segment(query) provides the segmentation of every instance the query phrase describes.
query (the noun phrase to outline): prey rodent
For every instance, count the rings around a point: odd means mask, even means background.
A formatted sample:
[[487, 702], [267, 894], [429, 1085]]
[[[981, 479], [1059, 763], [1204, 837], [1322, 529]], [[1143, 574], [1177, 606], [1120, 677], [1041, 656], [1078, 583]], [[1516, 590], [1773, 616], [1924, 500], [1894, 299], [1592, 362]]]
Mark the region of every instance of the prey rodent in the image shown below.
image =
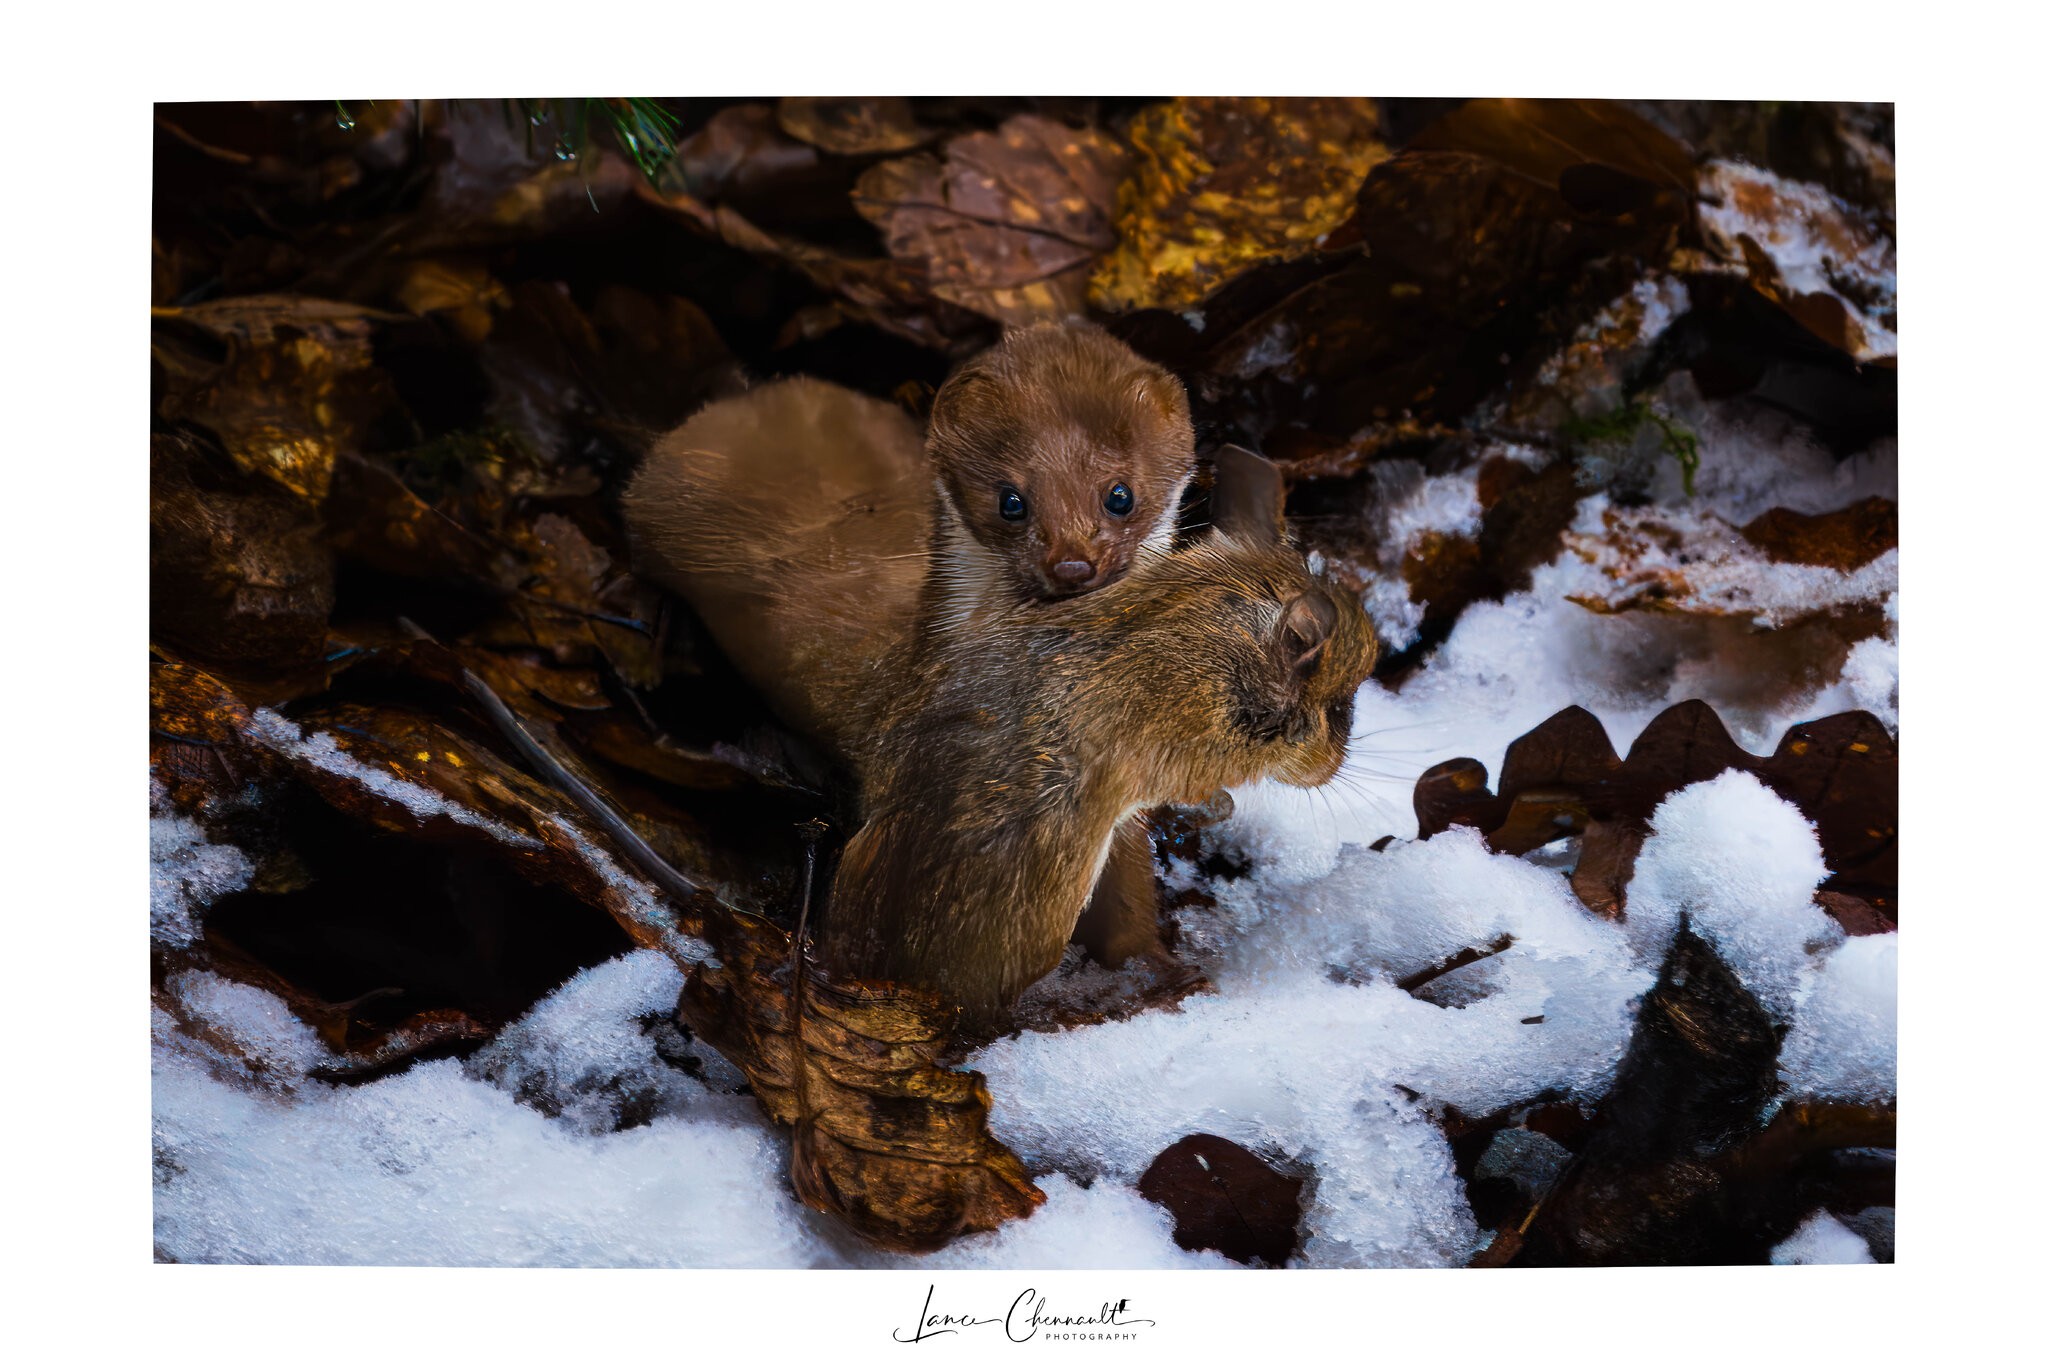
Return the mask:
[[1313, 575], [1278, 523], [1278, 474], [1263, 466], [1273, 489], [1251, 513], [1224, 517], [1220, 468], [1217, 531], [1179, 550], [1142, 549], [1122, 581], [1081, 597], [991, 605], [975, 619], [973, 632], [922, 632], [904, 647], [907, 689], [892, 700], [862, 782], [862, 823], [841, 857], [821, 945], [834, 971], [925, 985], [959, 1004], [972, 1028], [998, 1025], [1023, 989], [1055, 966], [1125, 821], [1152, 804], [1201, 802], [1220, 788], [1265, 778], [1312, 787], [1333, 777], [1345, 755], [1353, 696], [1375, 662], [1376, 638], [1355, 597]]

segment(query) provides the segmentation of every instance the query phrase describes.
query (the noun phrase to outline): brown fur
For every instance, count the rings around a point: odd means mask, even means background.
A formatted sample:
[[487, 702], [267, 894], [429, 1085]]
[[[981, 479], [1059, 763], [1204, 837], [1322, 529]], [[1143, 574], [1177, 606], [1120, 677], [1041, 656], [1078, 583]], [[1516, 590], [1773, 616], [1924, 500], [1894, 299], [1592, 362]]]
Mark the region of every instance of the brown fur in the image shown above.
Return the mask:
[[903, 675], [913, 683], [893, 704], [864, 772], [864, 824], [846, 849], [834, 884], [824, 947], [836, 970], [922, 984], [956, 1000], [981, 1027], [998, 1022], [1023, 988], [1055, 966], [1122, 824], [1149, 804], [1204, 802], [1218, 789], [1266, 777], [1307, 786], [1329, 780], [1344, 759], [1352, 697], [1371, 669], [1377, 642], [1355, 598], [1310, 576], [1297, 549], [1272, 538], [1215, 535], [1173, 554], [1145, 551], [1123, 582], [1081, 597], [989, 607], [969, 632], [927, 631], [905, 648]]
[[624, 496], [624, 512], [639, 569], [692, 604], [725, 653], [786, 721], [846, 758], [871, 730], [892, 681], [878, 672], [885, 656], [911, 633], [927, 567], [931, 520], [929, 471], [914, 420], [893, 406], [822, 381], [800, 378], [771, 383], [707, 407], [657, 444]]
[[[968, 583], [1016, 599], [1059, 597], [1106, 587], [1124, 576], [1141, 544], [1165, 548], [1180, 497], [1194, 471], [1194, 442], [1187, 397], [1178, 379], [1095, 327], [1046, 324], [1013, 333], [952, 375], [934, 400], [927, 447], [941, 491], [940, 568], [950, 581], [938, 586], [957, 601]], [[1026, 502], [1022, 520], [1004, 520], [998, 504], [1003, 490], [1015, 490]], [[1119, 516], [1105, 508], [1105, 498], [1119, 482], [1134, 496], [1130, 512]], [[1092, 568], [1086, 578], [1062, 579], [1055, 570], [1063, 562]]]

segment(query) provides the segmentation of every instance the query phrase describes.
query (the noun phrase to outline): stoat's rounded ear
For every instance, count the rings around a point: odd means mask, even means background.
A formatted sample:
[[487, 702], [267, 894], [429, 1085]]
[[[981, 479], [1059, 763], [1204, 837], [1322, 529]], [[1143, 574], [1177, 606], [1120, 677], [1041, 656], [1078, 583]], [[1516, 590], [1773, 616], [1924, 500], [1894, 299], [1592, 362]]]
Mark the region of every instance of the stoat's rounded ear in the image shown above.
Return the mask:
[[958, 424], [974, 403], [995, 387], [995, 380], [978, 362], [971, 362], [945, 380], [933, 397], [929, 418], [933, 431], [942, 431]]
[[1151, 369], [1139, 372], [1129, 382], [1128, 391], [1135, 402], [1169, 420], [1186, 420], [1189, 415], [1189, 403], [1185, 387], [1179, 378], [1164, 370]]
[[1284, 501], [1286, 484], [1277, 466], [1259, 455], [1233, 444], [1219, 448], [1213, 457], [1216, 474], [1211, 496], [1212, 522], [1217, 530], [1236, 539], [1254, 543], [1277, 544], [1285, 539]]

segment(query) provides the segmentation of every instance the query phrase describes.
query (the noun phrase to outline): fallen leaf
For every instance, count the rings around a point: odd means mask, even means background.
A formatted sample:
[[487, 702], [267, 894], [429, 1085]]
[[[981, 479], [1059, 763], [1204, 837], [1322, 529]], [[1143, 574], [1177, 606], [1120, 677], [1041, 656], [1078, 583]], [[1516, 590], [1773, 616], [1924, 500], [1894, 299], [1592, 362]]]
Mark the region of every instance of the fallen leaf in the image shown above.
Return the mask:
[[1847, 573], [1859, 569], [1898, 544], [1897, 506], [1891, 499], [1873, 496], [1832, 512], [1810, 515], [1777, 506], [1765, 512], [1740, 528], [1744, 538], [1764, 552], [1773, 561], [1823, 566]]
[[946, 1069], [938, 1061], [951, 1042], [956, 1010], [929, 993], [896, 984], [833, 981], [806, 961], [798, 1003], [789, 934], [752, 917], [731, 916], [719, 945], [719, 959], [691, 972], [680, 1010], [689, 1027], [745, 1072], [760, 1103], [777, 1121], [794, 1126], [790, 1177], [800, 1198], [884, 1248], [927, 1251], [967, 1232], [984, 1231], [1031, 1213], [1044, 1199], [1014, 1154], [986, 1128], [991, 1101], [980, 1074]]
[[1173, 100], [1143, 110], [1130, 125], [1131, 169], [1115, 198], [1114, 251], [1096, 268], [1089, 286], [1089, 300], [1105, 310], [1193, 307], [1251, 265], [1304, 254], [1351, 216], [1360, 186], [1371, 168], [1390, 154], [1379, 136], [1379, 113], [1371, 99], [1197, 97]]
[[1723, 260], [1745, 273], [1752, 288], [1818, 338], [1857, 362], [1897, 361], [1896, 259], [1892, 242], [1881, 230], [1822, 189], [1732, 161], [1715, 161], [1701, 171], [1701, 223], [1709, 243]]
[[1651, 269], [1665, 267], [1693, 219], [1691, 157], [1669, 138], [1616, 106], [1567, 101], [1470, 101], [1422, 131], [1403, 150], [1373, 166], [1356, 194], [1356, 211], [1299, 260], [1253, 267], [1203, 302], [1201, 331], [1182, 343], [1206, 395], [1259, 434], [1262, 422], [1286, 421], [1342, 440], [1378, 424], [1455, 425], [1528, 366], [1521, 359], [1536, 345], [1561, 346]]
[[881, 163], [862, 175], [854, 191], [854, 206], [881, 230], [892, 258], [915, 265], [932, 295], [1011, 325], [1081, 316], [1085, 310], [1088, 270], [1115, 241], [1110, 205], [1125, 153], [1115, 139], [1093, 128], [1078, 129], [1027, 113], [1010, 118], [997, 131], [972, 133], [950, 139], [940, 156], [925, 154]]
[[381, 424], [402, 420], [389, 381], [375, 365], [371, 345], [373, 324], [395, 317], [345, 303], [272, 294], [228, 299], [185, 307], [153, 309], [152, 354], [164, 379], [159, 408], [165, 418], [192, 423], [214, 433], [236, 466], [316, 505], [325, 499], [338, 451], [361, 451]]
[[1818, 1200], [1810, 1160], [1818, 1153], [1896, 1144], [1890, 1114], [1861, 1107], [1793, 1107], [1766, 1128], [1761, 1117], [1777, 1086], [1778, 1029], [1717, 955], [1689, 929], [1681, 928], [1655, 986], [1642, 1002], [1634, 1036], [1577, 1159], [1533, 1214], [1513, 1261], [1519, 1265], [1706, 1265], [1760, 1262]]
[[1656, 806], [1671, 792], [1734, 768], [1751, 773], [1814, 822], [1831, 875], [1823, 890], [1861, 897], [1894, 922], [1897, 914], [1897, 745], [1885, 727], [1866, 712], [1844, 713], [1789, 728], [1772, 755], [1761, 758], [1738, 747], [1712, 708], [1694, 699], [1668, 708], [1646, 727], [1623, 760], [1616, 755], [1602, 725], [1583, 707], [1566, 708], [1508, 746], [1497, 796], [1486, 787], [1486, 767], [1466, 757], [1437, 764], [1417, 779], [1414, 800], [1421, 839], [1458, 824], [1485, 830], [1492, 847], [1515, 855], [1602, 821], [1647, 823]]
[[187, 651], [228, 665], [274, 672], [300, 671], [316, 663], [325, 645], [328, 617], [334, 603], [333, 557], [320, 538], [320, 522], [303, 500], [266, 482], [245, 491], [226, 486], [193, 441], [165, 433], [151, 437], [150, 598], [152, 634]]
[[783, 132], [834, 155], [856, 156], [905, 151], [933, 140], [938, 134], [919, 125], [910, 100], [903, 97], [786, 97], [776, 101], [775, 118]]
[[[1871, 526], [1854, 546], [1839, 544], [1842, 535], [1854, 535], [1856, 512], [1816, 530], [1786, 521], [1765, 521], [1759, 532], [1767, 539], [1776, 534], [1775, 554], [1714, 513], [1652, 508], [1603, 510], [1599, 532], [1565, 532], [1564, 544], [1606, 582], [1567, 595], [1575, 603], [1601, 613], [1643, 610], [1692, 616], [1737, 618], [1765, 628], [1782, 629], [1816, 618], [1860, 615], [1873, 635], [1882, 625], [1882, 604], [1898, 587], [1898, 562], [1876, 546], [1882, 529]], [[1838, 543], [1832, 548], [1819, 543], [1822, 536], [1834, 536]], [[1801, 549], [1817, 559], [1795, 559]]]
[[1299, 1247], [1304, 1177], [1284, 1173], [1242, 1146], [1212, 1134], [1198, 1133], [1181, 1138], [1160, 1153], [1141, 1176], [1136, 1188], [1143, 1197], [1166, 1208], [1173, 1215], [1175, 1244], [1186, 1250], [1214, 1250], [1241, 1264], [1283, 1267]]

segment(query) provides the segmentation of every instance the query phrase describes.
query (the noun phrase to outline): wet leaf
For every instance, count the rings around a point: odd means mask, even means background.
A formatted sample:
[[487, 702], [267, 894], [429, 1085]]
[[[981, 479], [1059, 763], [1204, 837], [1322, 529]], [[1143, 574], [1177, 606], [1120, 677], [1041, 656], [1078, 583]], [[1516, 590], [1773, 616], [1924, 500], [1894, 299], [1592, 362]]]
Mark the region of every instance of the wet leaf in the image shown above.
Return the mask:
[[[1643, 730], [1625, 760], [1618, 758], [1598, 720], [1581, 707], [1566, 708], [1508, 747], [1498, 796], [1486, 788], [1486, 768], [1472, 759], [1446, 760], [1419, 778], [1414, 797], [1420, 837], [1427, 838], [1455, 824], [1482, 829], [1495, 849], [1518, 854], [1592, 824], [1616, 822], [1645, 824], [1658, 804], [1673, 791], [1733, 769], [1750, 772], [1814, 822], [1831, 876], [1824, 889], [1862, 897], [1888, 918], [1897, 918], [1897, 745], [1883, 725], [1866, 712], [1844, 713], [1791, 727], [1770, 757], [1754, 756], [1737, 745], [1710, 706], [1692, 700], [1666, 709]], [[1608, 831], [1601, 838], [1623, 839], [1621, 831]]]
[[481, 262], [473, 259], [446, 258], [411, 261], [394, 292], [400, 304], [420, 315], [444, 314], [463, 339], [473, 346], [481, 343], [490, 333], [494, 311], [506, 297], [503, 286], [492, 277]]
[[1092, 303], [1107, 310], [1192, 307], [1252, 264], [1300, 255], [1349, 218], [1367, 172], [1390, 153], [1379, 137], [1379, 110], [1367, 99], [1199, 97], [1174, 100], [1143, 110], [1130, 126], [1131, 170], [1116, 196], [1115, 251], [1095, 270], [1088, 294]]
[[[1763, 545], [1713, 513], [1650, 509], [1606, 509], [1598, 533], [1566, 532], [1563, 542], [1577, 557], [1598, 569], [1611, 585], [1570, 595], [1570, 600], [1602, 614], [1640, 610], [1707, 618], [1726, 616], [1776, 630], [1824, 617], [1858, 617], [1873, 635], [1882, 625], [1881, 605], [1897, 588], [1897, 560], [1882, 562], [1885, 517], [1866, 505], [1861, 513], [1851, 508], [1818, 524], [1792, 520], [1796, 514], [1758, 518]], [[1772, 569], [1783, 563], [1809, 568]]]
[[1089, 268], [1115, 241], [1110, 205], [1125, 153], [1113, 138], [1093, 128], [1076, 129], [1035, 115], [1017, 115], [994, 132], [971, 133], [949, 140], [941, 157], [928, 154], [881, 163], [864, 174], [855, 188], [855, 207], [882, 230], [891, 257], [915, 266], [932, 295], [1011, 325], [1078, 316], [1084, 312]]
[[1537, 1212], [1518, 1263], [1525, 1265], [1719, 1264], [1763, 1259], [1752, 1241], [1737, 1236], [1718, 1159], [1724, 1158], [1760, 1126], [1759, 1116], [1775, 1089], [1778, 1034], [1770, 1019], [1705, 942], [1682, 928], [1653, 990], [1643, 999], [1634, 1036], [1581, 1154]]
[[1252, 422], [1267, 414], [1342, 441], [1376, 424], [1448, 425], [1463, 418], [1527, 366], [1520, 358], [1562, 345], [1652, 268], [1664, 267], [1692, 221], [1690, 158], [1664, 135], [1623, 110], [1568, 101], [1471, 101], [1428, 127], [1400, 152], [1372, 167], [1357, 195], [1355, 213], [1298, 261], [1253, 267], [1203, 303], [1204, 327], [1187, 345], [1208, 395]]
[[1723, 260], [1742, 270], [1754, 290], [1826, 344], [1859, 362], [1897, 361], [1896, 261], [1893, 245], [1884, 232], [1816, 186], [1792, 182], [1735, 162], [1714, 162], [1702, 171], [1701, 192], [1706, 202], [1700, 215], [1709, 243]]
[[793, 270], [818, 289], [838, 297], [832, 316], [854, 320], [921, 345], [943, 348], [980, 327], [972, 313], [935, 297], [926, 285], [925, 272], [912, 262], [859, 257], [788, 234], [764, 230], [732, 207], [710, 204], [684, 193], [643, 191], [658, 207], [697, 231], [757, 257]]
[[164, 377], [160, 409], [165, 418], [189, 422], [213, 432], [236, 465], [316, 505], [325, 498], [338, 451], [364, 449], [379, 424], [390, 420], [397, 404], [387, 379], [375, 366], [370, 343], [374, 324], [393, 317], [348, 304], [291, 296], [245, 296], [180, 308], [154, 309], [152, 353]]
[[1197, 1133], [1176, 1141], [1155, 1158], [1138, 1182], [1139, 1193], [1173, 1214], [1175, 1244], [1187, 1250], [1212, 1249], [1239, 1263], [1283, 1267], [1299, 1246], [1304, 1177], [1283, 1173], [1242, 1146], [1214, 1135]]
[[1898, 545], [1897, 507], [1891, 499], [1873, 496], [1832, 512], [1809, 516], [1783, 507], [1768, 510], [1740, 528], [1745, 539], [1765, 552], [1772, 561], [1824, 566], [1847, 573], [1858, 569]]
[[658, 182], [662, 194], [674, 194], [709, 205], [721, 205], [773, 229], [842, 220], [848, 215], [847, 194], [859, 169], [858, 163], [840, 163], [784, 129], [776, 107], [758, 102], [723, 107], [683, 143]]
[[988, 1230], [1029, 1213], [1044, 1201], [1019, 1160], [986, 1129], [990, 1098], [979, 1073], [948, 1070], [938, 1063], [952, 1039], [956, 1011], [928, 993], [895, 984], [833, 981], [808, 963], [797, 1005], [789, 934], [755, 918], [734, 916], [719, 944], [720, 960], [691, 973], [681, 1006], [684, 1022], [744, 1071], [765, 1110], [794, 1129], [791, 1176], [799, 1197], [881, 1246], [913, 1251], [930, 1250], [963, 1233]]
[[563, 455], [607, 443], [636, 452], [652, 435], [679, 422], [705, 400], [726, 375], [732, 358], [702, 308], [681, 297], [607, 285], [585, 303], [561, 281], [527, 280], [510, 286], [479, 358], [494, 391], [488, 412], [495, 427], [515, 435], [549, 465], [561, 465]]
[[320, 522], [303, 500], [264, 482], [246, 492], [223, 487], [193, 443], [169, 434], [151, 438], [151, 625], [155, 636], [209, 660], [276, 673], [303, 670], [316, 663], [322, 652], [334, 599], [332, 555], [320, 539]]
[[[191, 667], [165, 661], [153, 669], [153, 724], [169, 735], [197, 735], [222, 748], [232, 761], [290, 775], [343, 815], [391, 834], [490, 855], [523, 877], [555, 886], [609, 914], [635, 942], [688, 962], [696, 956], [684, 941], [701, 931], [702, 907], [671, 905], [583, 828], [577, 807], [488, 748], [415, 710], [342, 703], [291, 721], [273, 712], [243, 708], [225, 683]], [[703, 886], [718, 885], [720, 877], [704, 874]]]
[[938, 134], [919, 125], [910, 100], [902, 97], [786, 97], [777, 101], [774, 114], [780, 128], [791, 136], [835, 155], [856, 156], [905, 151], [931, 141]]
[[1691, 196], [1694, 186], [1693, 157], [1682, 144], [1617, 103], [1587, 100], [1476, 99], [1439, 117], [1408, 144], [1416, 150], [1452, 150], [1484, 156], [1529, 178], [1557, 185], [1585, 212], [1600, 212], [1613, 206], [1598, 203], [1602, 189], [1613, 199], [1612, 176], [1624, 177], [1642, 186], [1639, 195]]
[[[1892, 1111], [1861, 1106], [1799, 1105], [1785, 1108], [1766, 1126], [1762, 1114], [1775, 1091], [1780, 1030], [1703, 940], [1682, 927], [1656, 984], [1640, 1006], [1634, 1037], [1575, 1161], [1493, 1264], [1542, 1265], [1704, 1265], [1759, 1262], [1843, 1179], [1834, 1155], [1896, 1145]], [[1879, 1189], [1865, 1188], [1856, 1208], [1890, 1201], [1888, 1163]]]

